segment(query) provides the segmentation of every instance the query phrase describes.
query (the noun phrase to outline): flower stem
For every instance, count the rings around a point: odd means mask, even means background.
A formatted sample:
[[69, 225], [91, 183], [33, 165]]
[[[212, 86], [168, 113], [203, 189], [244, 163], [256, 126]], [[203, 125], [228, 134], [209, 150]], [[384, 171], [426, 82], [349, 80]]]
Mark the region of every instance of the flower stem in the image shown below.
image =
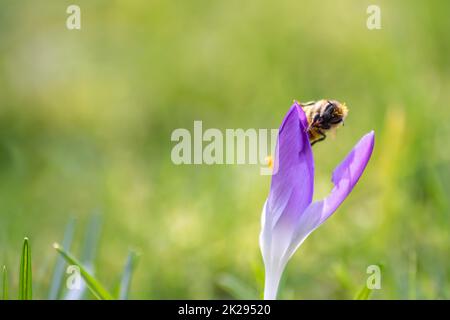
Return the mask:
[[267, 271], [265, 277], [264, 296], [264, 300], [276, 300], [278, 288], [281, 276], [281, 272], [273, 272]]

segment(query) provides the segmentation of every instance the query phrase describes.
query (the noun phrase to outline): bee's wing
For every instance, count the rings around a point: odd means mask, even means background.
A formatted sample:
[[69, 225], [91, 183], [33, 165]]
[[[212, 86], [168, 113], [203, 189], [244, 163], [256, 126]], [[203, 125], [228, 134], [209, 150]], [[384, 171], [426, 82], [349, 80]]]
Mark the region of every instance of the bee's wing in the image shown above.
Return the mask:
[[336, 136], [337, 127], [332, 127], [334, 128], [329, 129], [329, 135], [333, 140], [337, 137]]

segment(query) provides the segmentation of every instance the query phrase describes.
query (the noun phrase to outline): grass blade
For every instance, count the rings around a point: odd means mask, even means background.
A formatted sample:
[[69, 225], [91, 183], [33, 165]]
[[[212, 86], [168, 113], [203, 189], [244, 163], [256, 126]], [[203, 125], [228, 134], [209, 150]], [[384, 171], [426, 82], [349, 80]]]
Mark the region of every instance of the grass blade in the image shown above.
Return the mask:
[[2, 277], [3, 281], [2, 286], [2, 300], [8, 300], [8, 283], [7, 270], [6, 266], [3, 266], [2, 271], [3, 276]]
[[[83, 248], [81, 252], [80, 261], [88, 272], [92, 274], [94, 273], [94, 261], [101, 231], [101, 224], [102, 220], [100, 214], [93, 214], [89, 220], [86, 232], [84, 238]], [[82, 299], [85, 295], [86, 291], [86, 285], [84, 281], [82, 281], [80, 290], [72, 290], [67, 292], [64, 298], [66, 300], [78, 300]], [[68, 247], [63, 246], [64, 249]]]
[[83, 263], [88, 264], [92, 264], [96, 256], [96, 249], [97, 251], [100, 235], [101, 233], [102, 219], [100, 214], [97, 213], [92, 215], [89, 221], [86, 232], [84, 241], [83, 248], [80, 259]]
[[127, 261], [125, 267], [121, 280], [119, 290], [118, 297], [120, 300], [124, 300], [128, 299], [128, 296], [131, 283], [132, 274], [136, 266], [138, 260], [138, 256], [137, 255], [134, 251], [130, 251], [128, 255]]
[[354, 300], [368, 300], [370, 297], [372, 293], [372, 289], [370, 289], [365, 285], [356, 295], [354, 298]]
[[91, 292], [99, 299], [104, 300], [112, 300], [113, 296], [101, 285], [99, 281], [92, 276], [80, 262], [69, 253], [64, 250], [59, 244], [55, 243], [54, 247], [61, 255], [65, 259], [68, 264], [72, 265], [76, 265], [80, 270], [80, 274], [86, 283]]
[[[63, 280], [65, 263], [63, 258], [59, 255], [56, 260], [55, 266], [52, 278], [48, 299], [51, 300], [55, 300], [59, 298], [61, 290], [61, 284]], [[64, 234], [64, 239], [63, 237], [62, 247], [70, 249], [72, 242], [74, 234], [75, 226], [75, 220], [72, 216], [68, 221]]]
[[19, 300], [32, 300], [32, 280], [31, 259], [31, 249], [29, 243], [29, 238], [24, 238], [20, 268], [19, 289]]

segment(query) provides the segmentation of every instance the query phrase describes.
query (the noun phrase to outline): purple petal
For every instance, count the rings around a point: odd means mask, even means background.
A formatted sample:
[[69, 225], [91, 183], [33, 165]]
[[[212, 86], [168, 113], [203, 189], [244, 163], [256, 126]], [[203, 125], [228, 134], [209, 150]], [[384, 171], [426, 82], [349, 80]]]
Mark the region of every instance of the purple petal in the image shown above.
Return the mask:
[[296, 102], [287, 113], [280, 127], [274, 159], [274, 169], [269, 196], [264, 206], [262, 214], [262, 227], [260, 237], [260, 244], [266, 272], [265, 298], [275, 299], [279, 280], [289, 257], [287, 251], [290, 247], [299, 222], [302, 218], [303, 212], [312, 203], [314, 167], [311, 147], [306, 130], [308, 125], [306, 117], [301, 107]]
[[313, 157], [307, 131], [308, 123], [304, 112], [298, 103], [294, 103], [280, 126], [274, 163], [274, 174], [272, 178], [271, 186], [267, 204], [267, 208], [272, 228], [282, 218], [286, 223], [291, 224], [295, 222], [312, 201], [314, 181], [314, 168]]
[[321, 201], [316, 201], [309, 206], [301, 216], [297, 223], [295, 232], [289, 247], [285, 252], [286, 258], [289, 259], [300, 245], [308, 236], [312, 232], [334, 213], [339, 206], [350, 193], [360, 178], [372, 154], [374, 143], [374, 132], [372, 131], [364, 136], [336, 169], [333, 173], [332, 180], [335, 186], [328, 197]]
[[319, 224], [323, 223], [340, 205], [353, 189], [365, 169], [373, 151], [374, 145], [374, 132], [372, 131], [361, 138], [361, 139], [353, 149], [341, 163], [333, 172], [332, 181], [334, 183], [334, 187], [329, 196], [324, 199]]

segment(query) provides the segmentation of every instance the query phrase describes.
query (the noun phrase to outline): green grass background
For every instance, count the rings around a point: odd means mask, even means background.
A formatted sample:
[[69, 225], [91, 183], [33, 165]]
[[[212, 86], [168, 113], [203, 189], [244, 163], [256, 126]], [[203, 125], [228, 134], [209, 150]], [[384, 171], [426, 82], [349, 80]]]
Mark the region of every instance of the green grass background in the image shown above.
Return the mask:
[[[325, 97], [345, 101], [351, 110], [345, 126], [338, 131], [337, 137], [315, 146], [317, 199], [331, 190], [330, 173], [362, 135], [374, 128], [376, 135], [375, 152], [361, 181], [336, 214], [308, 238], [287, 266], [279, 298], [294, 299], [350, 299], [365, 283], [367, 265], [382, 264], [382, 289], [373, 293], [375, 299], [450, 298], [449, 180], [450, 176], [450, 82], [449, 1], [350, 1], [238, 0], [62, 1], [1, 0], [0, 5], [0, 264], [8, 265], [12, 297], [18, 289], [20, 253], [23, 237], [29, 236], [33, 253], [33, 298], [46, 298], [57, 253], [51, 243], [61, 241], [69, 216], [77, 219], [73, 253], [79, 257], [85, 228], [94, 211], [102, 214], [100, 243], [95, 255], [96, 274], [109, 289], [119, 280], [130, 247], [142, 254], [134, 276], [130, 297], [140, 299], [191, 298], [237, 298], [236, 290], [248, 297], [261, 296], [263, 268], [258, 245], [261, 208], [269, 190], [270, 177], [260, 176], [258, 166], [175, 166], [170, 159], [170, 133], [176, 128], [192, 129], [194, 120], [202, 120], [204, 128], [277, 128], [294, 98], [304, 101]], [[67, 5], [75, 3], [81, 7], [81, 31], [69, 31], [65, 27]], [[371, 31], [366, 28], [366, 7], [372, 3], [381, 6], [382, 29]], [[230, 282], [234, 290], [225, 289]]]

